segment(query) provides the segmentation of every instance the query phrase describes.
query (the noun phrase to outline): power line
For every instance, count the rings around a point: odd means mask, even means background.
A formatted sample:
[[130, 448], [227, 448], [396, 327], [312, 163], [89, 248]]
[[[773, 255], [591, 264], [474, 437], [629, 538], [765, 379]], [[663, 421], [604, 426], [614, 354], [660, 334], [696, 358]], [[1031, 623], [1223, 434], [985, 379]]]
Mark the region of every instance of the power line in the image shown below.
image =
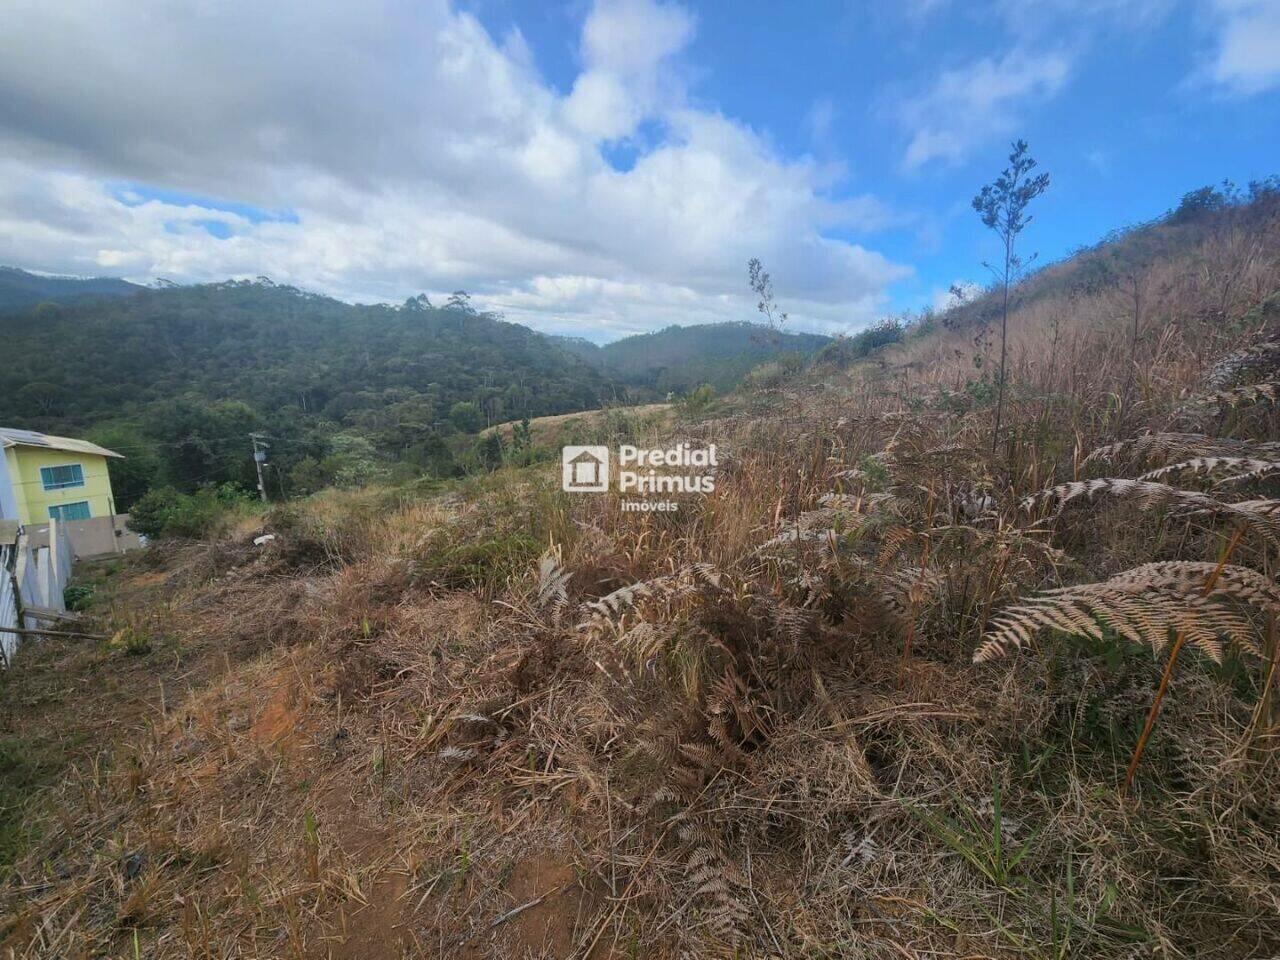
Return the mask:
[[[43, 479], [36, 479], [11, 481], [11, 485], [43, 484]], [[49, 492], [56, 492], [60, 490], [73, 489], [86, 485], [83, 483], [73, 485], [48, 488]], [[89, 474], [84, 477], [85, 481], [92, 479], [100, 479], [109, 476], [104, 473], [102, 474]]]

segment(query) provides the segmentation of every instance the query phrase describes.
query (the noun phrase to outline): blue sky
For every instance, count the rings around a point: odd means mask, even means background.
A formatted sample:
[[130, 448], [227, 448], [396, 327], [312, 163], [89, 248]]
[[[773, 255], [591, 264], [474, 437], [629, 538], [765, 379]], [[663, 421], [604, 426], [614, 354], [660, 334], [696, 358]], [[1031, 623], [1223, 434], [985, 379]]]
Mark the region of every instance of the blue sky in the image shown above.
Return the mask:
[[1024, 137], [1053, 181], [1027, 237], [1027, 248], [1053, 260], [1117, 227], [1159, 216], [1187, 190], [1228, 177], [1242, 184], [1280, 170], [1280, 0], [1046, 0], [1040, 3], [683, 3], [631, 0], [518, 3], [507, 0], [381, 0], [361, 11], [337, 0], [283, 0], [267, 9], [239, 0], [195, 12], [153, 0], [19, 2], [15, 28], [0, 38], [0, 261], [34, 269], [189, 282], [259, 274], [358, 301], [467, 289], [484, 305], [537, 328], [604, 339], [669, 324], [752, 317], [744, 260], [760, 255], [795, 326], [830, 332], [856, 329], [887, 313], [937, 303], [951, 283], [982, 279], [981, 261], [994, 250], [967, 202], [1002, 166], [1011, 138]]
[[[930, 3], [891, 5], [824, 3], [784, 5], [752, 2], [693, 4], [698, 30], [686, 53], [693, 99], [752, 124], [790, 155], [807, 155], [842, 168], [844, 176], [830, 188], [835, 197], [871, 192], [900, 216], [900, 224], [873, 235], [876, 249], [916, 267], [917, 276], [893, 286], [895, 308], [916, 309], [958, 279], [982, 279], [981, 262], [995, 251], [967, 201], [1001, 168], [1011, 137], [1023, 137], [1052, 179], [1052, 190], [1039, 202], [1027, 245], [1046, 259], [1058, 259], [1120, 227], [1164, 214], [1188, 190], [1230, 178], [1240, 184], [1280, 172], [1280, 14], [1275, 5], [1254, 5], [1271, 13], [1272, 69], [1262, 89], [1211, 80], [1222, 28], [1211, 6], [1165, 3], [1047, 4], [1016, 16], [1001, 4]], [[987, 59], [998, 64], [1018, 49], [1033, 57], [1060, 57], [1065, 66], [1064, 78], [1050, 89], [1005, 101], [1006, 123], [975, 140], [959, 155], [910, 165], [904, 160], [914, 132], [898, 124], [901, 102], [928, 93], [946, 71], [962, 72]], [[577, 69], [576, 8], [550, 5], [534, 10], [512, 3], [477, 3], [471, 8], [495, 33], [521, 29], [548, 78], [564, 91], [571, 90]]]

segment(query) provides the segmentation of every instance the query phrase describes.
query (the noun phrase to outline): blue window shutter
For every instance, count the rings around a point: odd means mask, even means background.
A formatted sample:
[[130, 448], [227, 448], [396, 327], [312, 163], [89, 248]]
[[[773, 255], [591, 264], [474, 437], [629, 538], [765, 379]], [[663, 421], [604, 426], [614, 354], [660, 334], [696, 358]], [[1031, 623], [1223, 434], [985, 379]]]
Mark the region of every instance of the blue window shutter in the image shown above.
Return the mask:
[[61, 521], [87, 520], [91, 518], [90, 506], [88, 500], [64, 504], [55, 505], [48, 507], [49, 518]]

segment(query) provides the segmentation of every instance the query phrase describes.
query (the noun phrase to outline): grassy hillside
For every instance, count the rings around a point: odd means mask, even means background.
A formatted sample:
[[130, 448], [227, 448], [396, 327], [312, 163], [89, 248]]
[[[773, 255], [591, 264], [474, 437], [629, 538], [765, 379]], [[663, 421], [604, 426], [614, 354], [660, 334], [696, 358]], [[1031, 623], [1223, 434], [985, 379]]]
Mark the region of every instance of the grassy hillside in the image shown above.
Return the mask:
[[[1229, 184], [1188, 192], [1177, 206], [1159, 219], [1115, 231], [1100, 242], [1058, 262], [1042, 265], [1014, 290], [1014, 309], [1039, 307], [1063, 311], [1079, 300], [1103, 296], [1123, 306], [1131, 320], [1136, 298], [1138, 313], [1148, 312], [1161, 303], [1188, 305], [1183, 295], [1190, 283], [1196, 287], [1196, 308], [1224, 314], [1243, 299], [1256, 299], [1267, 292], [1258, 286], [1257, 259], [1265, 254], [1258, 238], [1265, 236], [1280, 212], [1280, 180], [1274, 177], [1250, 184], [1244, 192]], [[994, 292], [987, 292], [948, 312], [948, 325], [959, 328], [980, 326], [994, 320], [1000, 301]], [[1182, 271], [1210, 270], [1214, 275], [1189, 281], [1176, 275]]]
[[[3, 732], [9, 757], [63, 730], [70, 772], [25, 771], [48, 784], [16, 820], [0, 945], [17, 956], [554, 957], [1262, 957], [1280, 954], [1276, 561], [1280, 559], [1280, 222], [1255, 205], [1207, 210], [1198, 230], [1141, 268], [1136, 328], [1126, 282], [1019, 296], [1012, 321], [1007, 426], [993, 442], [990, 340], [969, 312], [923, 323], [869, 360], [830, 364], [671, 421], [602, 417], [598, 442], [717, 444], [724, 455], [712, 495], [683, 497], [677, 512], [628, 512], [617, 494], [565, 495], [555, 464], [507, 467], [426, 498], [395, 489], [323, 493], [210, 543], [170, 544], [100, 573], [91, 618], [118, 640], [86, 648], [55, 641], [24, 649], [4, 677]], [[150, 709], [81, 699], [126, 681]]]
[[107, 277], [83, 278], [37, 275], [16, 268], [0, 266], [0, 312], [19, 310], [36, 306], [41, 303], [68, 303], [89, 298], [126, 296], [144, 288], [120, 279]]

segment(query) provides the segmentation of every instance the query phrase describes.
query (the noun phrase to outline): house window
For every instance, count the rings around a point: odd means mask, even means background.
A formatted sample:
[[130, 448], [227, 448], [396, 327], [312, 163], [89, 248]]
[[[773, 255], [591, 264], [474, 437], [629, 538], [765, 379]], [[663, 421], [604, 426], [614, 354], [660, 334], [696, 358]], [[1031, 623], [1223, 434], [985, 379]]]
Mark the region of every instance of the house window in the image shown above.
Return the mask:
[[40, 467], [42, 486], [47, 491], [84, 486], [84, 475], [81, 463], [48, 467]]
[[57, 505], [48, 507], [49, 518], [61, 521], [80, 520], [88, 520], [91, 516], [89, 503], [87, 500]]

